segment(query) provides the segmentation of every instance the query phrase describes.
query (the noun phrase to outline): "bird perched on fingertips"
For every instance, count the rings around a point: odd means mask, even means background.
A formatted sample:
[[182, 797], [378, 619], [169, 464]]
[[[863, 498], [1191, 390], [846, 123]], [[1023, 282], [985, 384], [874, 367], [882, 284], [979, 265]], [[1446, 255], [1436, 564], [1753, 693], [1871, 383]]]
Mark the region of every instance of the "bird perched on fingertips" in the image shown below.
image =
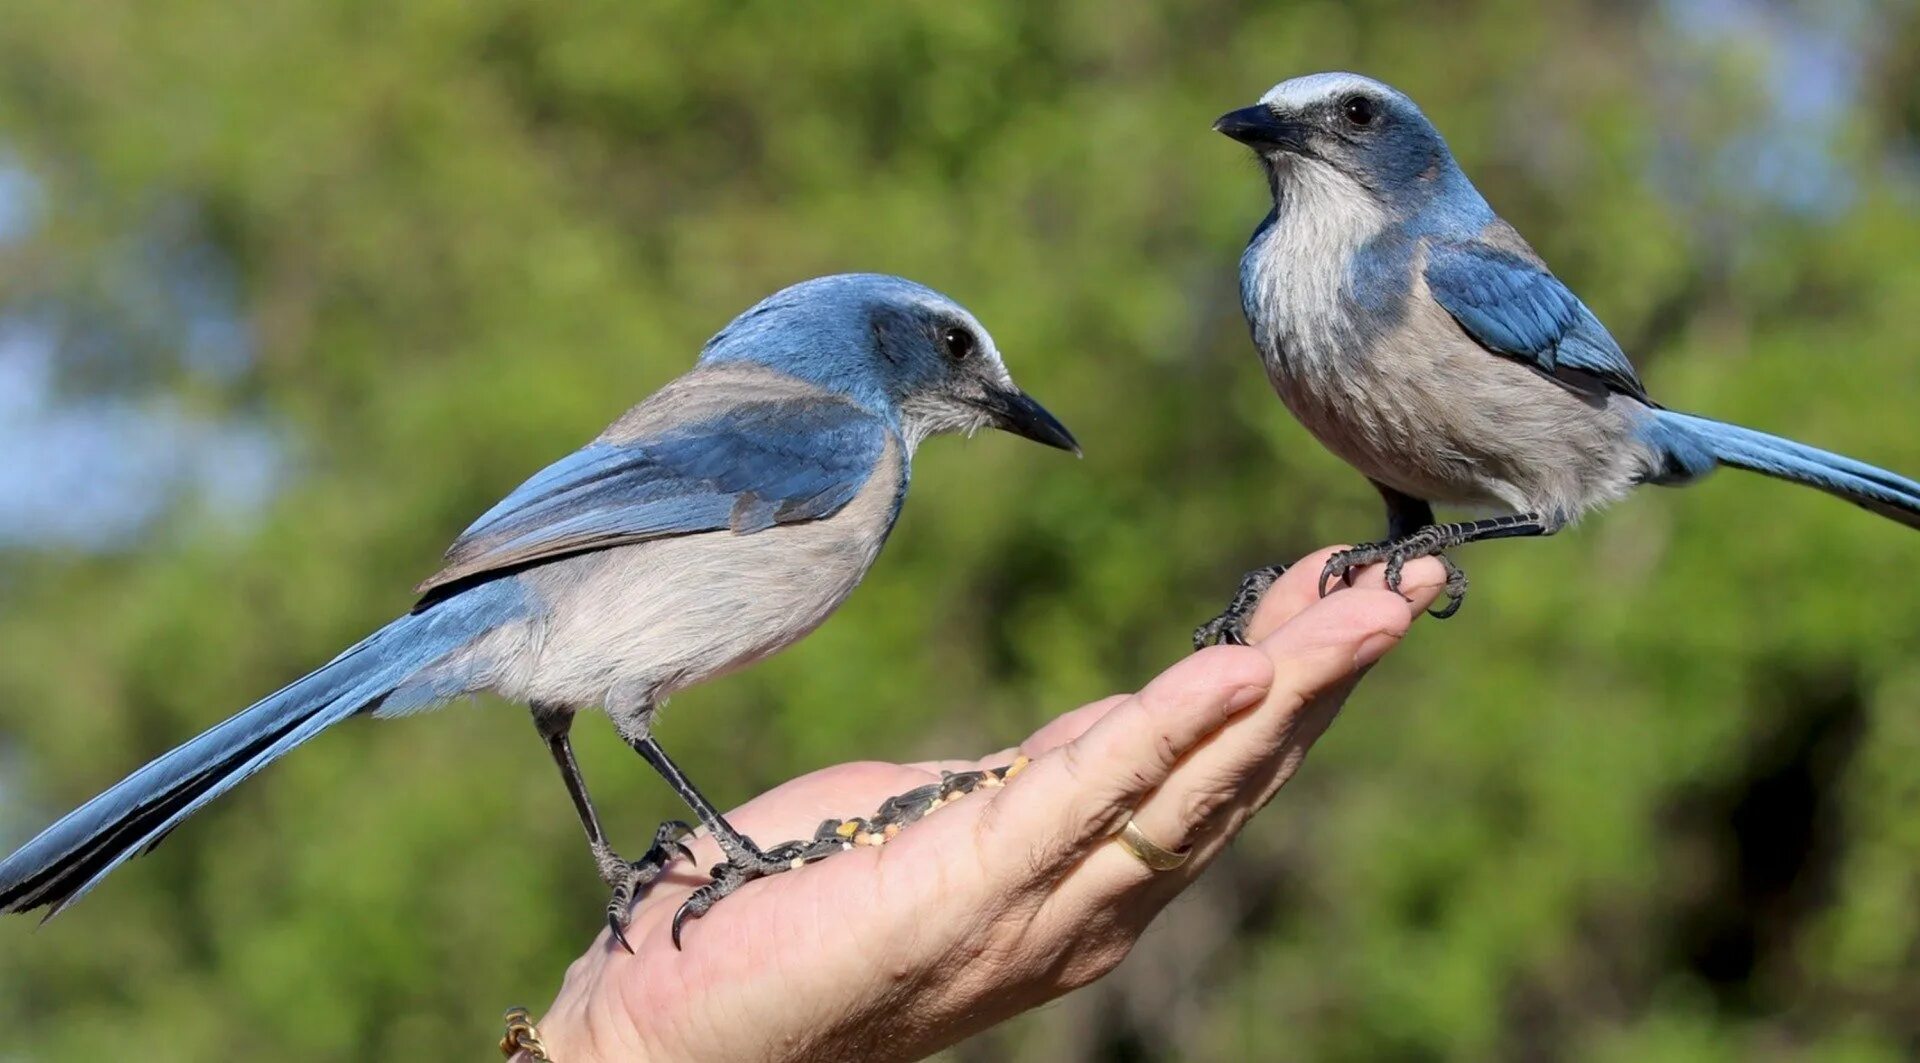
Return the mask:
[[897, 277], [857, 274], [818, 278], [779, 291], [742, 314], [707, 343], [695, 367], [619, 418], [593, 442], [533, 476], [460, 535], [413, 609], [313, 672], [160, 757], [52, 825], [0, 863], [0, 911], [60, 913], [126, 860], [154, 846], [191, 814], [292, 749], [351, 716], [398, 716], [486, 690], [526, 704], [559, 769], [611, 896], [605, 917], [622, 945], [632, 897], [681, 852], [684, 824], [666, 824], [642, 859], [628, 862], [611, 848], [576, 763], [568, 735], [576, 712], [604, 708], [621, 737], [662, 775], [710, 832], [727, 859], [675, 915], [673, 931], [748, 880], [784, 870], [814, 851], [796, 843], [766, 851], [733, 828], [658, 745], [651, 728], [658, 706], [676, 691], [765, 657], [802, 638], [836, 609], [866, 574], [901, 511], [914, 452], [929, 436], [990, 426], [1078, 454], [1069, 430], [1013, 383], [990, 336], [970, 313], [937, 291]]
[[[1416, 557], [1437, 556], [1448, 570], [1444, 617], [1460, 608], [1467, 577], [1442, 551], [1483, 539], [1549, 535], [1642, 484], [1683, 485], [1726, 465], [1821, 489], [1911, 527], [1920, 527], [1920, 483], [1855, 460], [1765, 433], [1664, 408], [1652, 399], [1616, 340], [1510, 225], [1497, 216], [1460, 168], [1439, 132], [1410, 98], [1383, 83], [1351, 73], [1323, 73], [1282, 82], [1251, 106], [1219, 117], [1214, 129], [1252, 149], [1266, 176], [1273, 204], [1240, 259], [1241, 296], [1255, 345], [1281, 401], [1324, 445], [1368, 477], [1385, 501], [1388, 537], [1333, 554], [1321, 573], [1321, 593], [1362, 566], [1384, 562], [1386, 579], [1397, 591], [1403, 564]], [[1258, 597], [1280, 572], [1277, 566], [1250, 571], [1227, 611], [1195, 632], [1195, 643], [1241, 641]], [[1435, 523], [1433, 503], [1495, 510], [1497, 516], [1461, 523]]]

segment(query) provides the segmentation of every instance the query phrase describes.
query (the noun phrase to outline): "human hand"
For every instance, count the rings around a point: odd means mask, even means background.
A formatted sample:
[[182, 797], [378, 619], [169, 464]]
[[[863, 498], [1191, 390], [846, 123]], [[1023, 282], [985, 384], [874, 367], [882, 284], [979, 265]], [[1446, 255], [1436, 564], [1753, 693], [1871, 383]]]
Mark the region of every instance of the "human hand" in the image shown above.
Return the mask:
[[[976, 761], [842, 764], [795, 779], [745, 804], [727, 818], [754, 838], [808, 837], [822, 819], [868, 812], [887, 797], [939, 779], [939, 773], [1002, 765], [1022, 754], [1033, 762], [1001, 788], [977, 790], [913, 824], [881, 848], [857, 848], [787, 874], [749, 884], [686, 929], [684, 953], [675, 951], [668, 934], [673, 912], [701, 879], [681, 864], [637, 903], [627, 935], [636, 952], [627, 954], [604, 933], [571, 968], [540, 1029], [546, 1047], [562, 1063], [620, 1059], [915, 1060], [1101, 977], [1117, 965], [1160, 910], [1198, 876], [1291, 777], [1369, 665], [1390, 649], [1435, 597], [1444, 573], [1431, 558], [1407, 566], [1403, 588], [1413, 601], [1385, 590], [1378, 567], [1322, 600], [1314, 587], [1330, 549], [1301, 560], [1269, 590], [1249, 630], [1253, 646], [1214, 646], [1179, 660], [1135, 695], [1118, 695], [1066, 712], [1014, 749]], [[1170, 849], [1192, 848], [1185, 865], [1157, 873], [1110, 839], [1131, 817], [1147, 837]], [[720, 860], [709, 838], [689, 838], [699, 868]]]

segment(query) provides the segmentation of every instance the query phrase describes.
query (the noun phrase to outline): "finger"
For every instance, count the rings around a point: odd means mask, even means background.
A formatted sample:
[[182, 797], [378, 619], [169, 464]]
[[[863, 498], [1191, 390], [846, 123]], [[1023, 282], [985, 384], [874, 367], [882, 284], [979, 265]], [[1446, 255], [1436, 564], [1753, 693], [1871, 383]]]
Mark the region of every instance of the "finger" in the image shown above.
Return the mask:
[[1128, 695], [1118, 693], [1054, 717], [1016, 747], [1006, 747], [975, 760], [959, 760], [955, 759], [913, 762], [907, 766], [937, 774], [942, 771], [981, 770], [1007, 766], [1021, 756], [1035, 758], [1056, 747], [1078, 737], [1115, 706], [1124, 701]]
[[1077, 739], [1115, 708], [1127, 701], [1130, 695], [1119, 694], [1107, 697], [1057, 717], [1038, 730], [1017, 748], [1016, 753], [1037, 758], [1060, 746]]
[[1248, 640], [1256, 643], [1269, 636], [1283, 625], [1320, 599], [1317, 587], [1318, 574], [1332, 554], [1347, 547], [1336, 545], [1321, 549], [1293, 563], [1265, 593], [1248, 627]]
[[[1421, 593], [1427, 595], [1428, 605], [1436, 599], [1445, 579], [1445, 569], [1436, 558], [1422, 557], [1408, 562], [1403, 570], [1401, 592], [1403, 598], [1412, 598]], [[1353, 588], [1386, 589], [1384, 563], [1366, 566], [1354, 576]]]
[[[1346, 546], [1325, 547], [1289, 566], [1265, 595], [1249, 627], [1250, 640], [1258, 643], [1319, 599], [1317, 576], [1328, 558]], [[1054, 718], [1020, 745], [990, 754], [974, 764], [952, 761], [918, 762], [910, 766], [937, 772], [941, 770], [962, 770], [966, 767], [995, 767], [1007, 764], [1019, 755], [1036, 758], [1052, 749], [1077, 738], [1111, 710], [1126, 700], [1127, 695], [1114, 695]], [[1424, 559], [1409, 564], [1402, 585], [1410, 596], [1418, 588], [1437, 590], [1428, 575], [1444, 578], [1438, 563]], [[1371, 566], [1357, 579], [1356, 586], [1384, 587], [1384, 566]]]
[[[1084, 866], [1084, 881], [1095, 896], [1111, 896], [1160, 875], [1176, 886], [1196, 875], [1234, 832], [1298, 767], [1308, 748], [1326, 730], [1361, 671], [1396, 644], [1419, 613], [1401, 597], [1379, 589], [1361, 588], [1334, 595], [1310, 608], [1257, 647], [1272, 658], [1277, 681], [1261, 706], [1230, 721], [1180, 763], [1161, 786], [1138, 802], [1131, 818], [1146, 837], [1169, 850], [1193, 849], [1189, 862], [1174, 875], [1156, 872], [1118, 845], [1101, 845]], [[1422, 587], [1409, 580], [1405, 587], [1431, 600], [1438, 586]]]
[[[1321, 597], [1319, 591], [1319, 575], [1332, 555], [1348, 547], [1337, 545], [1317, 550], [1290, 566], [1266, 593], [1248, 627], [1249, 641], [1256, 643], [1269, 636]], [[1403, 590], [1411, 596], [1415, 587], [1426, 585], [1429, 575], [1418, 570], [1443, 571], [1436, 560], [1423, 558], [1409, 563], [1403, 574]], [[1384, 564], [1367, 566], [1356, 575], [1353, 587], [1385, 587]], [[1346, 589], [1346, 583], [1336, 583], [1335, 591]]]
[[[1256, 809], [1265, 804], [1284, 777], [1265, 788], [1249, 785], [1248, 773], [1285, 763], [1288, 777], [1307, 748], [1330, 726], [1344, 700], [1367, 670], [1363, 667], [1301, 708], [1291, 721], [1269, 711], [1257, 711], [1233, 722], [1189, 757], [1147, 803], [1164, 808], [1186, 791], [1186, 807], [1203, 806], [1206, 799], [1199, 791], [1209, 777], [1225, 780], [1214, 788], [1217, 794]], [[1401, 602], [1407, 624], [1390, 624], [1380, 633], [1397, 641], [1436, 599], [1445, 580], [1445, 570], [1436, 561], [1424, 559], [1409, 564], [1403, 574]], [[1353, 590], [1385, 591], [1383, 571], [1376, 566], [1357, 578]], [[1185, 830], [1190, 841], [1207, 827], [1202, 814], [1175, 825]], [[1365, 656], [1376, 657], [1385, 651], [1372, 649]]]
[[1138, 692], [1108, 709], [1084, 734], [1045, 753], [983, 808], [979, 826], [985, 860], [1019, 854], [1025, 873], [1077, 860], [1089, 845], [1115, 831], [1138, 799], [1163, 782], [1178, 760], [1228, 719], [1262, 701], [1274, 679], [1269, 655], [1250, 647], [1211, 647], [1180, 660]]

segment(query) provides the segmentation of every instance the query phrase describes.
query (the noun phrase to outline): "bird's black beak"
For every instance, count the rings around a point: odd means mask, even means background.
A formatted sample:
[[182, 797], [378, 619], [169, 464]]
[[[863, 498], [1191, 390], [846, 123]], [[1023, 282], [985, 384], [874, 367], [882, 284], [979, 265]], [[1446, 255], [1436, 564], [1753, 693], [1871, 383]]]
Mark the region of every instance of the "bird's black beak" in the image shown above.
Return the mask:
[[1284, 118], [1263, 103], [1222, 114], [1213, 125], [1215, 131], [1257, 150], [1278, 150], [1301, 152], [1307, 148], [1306, 134], [1307, 130], [1303, 123]]
[[1079, 455], [1081, 451], [1072, 433], [1054, 416], [1027, 394], [1016, 388], [989, 385], [976, 404], [988, 414], [994, 427], [1025, 438]]

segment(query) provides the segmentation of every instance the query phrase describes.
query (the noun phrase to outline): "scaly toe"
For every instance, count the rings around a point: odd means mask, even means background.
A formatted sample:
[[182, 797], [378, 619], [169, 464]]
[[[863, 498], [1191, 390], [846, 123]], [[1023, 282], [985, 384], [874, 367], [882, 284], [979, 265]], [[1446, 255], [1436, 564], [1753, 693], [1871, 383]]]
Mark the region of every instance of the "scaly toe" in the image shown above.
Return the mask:
[[665, 865], [671, 863], [674, 857], [681, 857], [692, 863], [695, 855], [684, 840], [692, 834], [692, 827], [683, 821], [674, 820], [662, 823], [656, 832], [654, 841], [648, 852], [638, 863], [658, 862], [663, 871]]
[[1195, 629], [1193, 636], [1193, 647], [1197, 651], [1211, 645], [1245, 645], [1245, 629], [1251, 610], [1237, 599], [1228, 609]]
[[671, 938], [677, 952], [681, 950], [684, 925], [688, 919], [700, 917], [710, 911], [718, 901], [729, 895], [750, 880], [763, 876], [756, 874], [749, 874], [734, 864], [720, 864], [712, 868], [712, 881], [691, 892], [676, 911], [671, 926]]
[[630, 907], [631, 897], [622, 897], [616, 889], [615, 897], [609, 901], [606, 911], [606, 919], [611, 936], [630, 956], [634, 951], [624, 932], [630, 918]]
[[1323, 568], [1318, 585], [1319, 594], [1323, 599], [1332, 593], [1332, 584], [1338, 582], [1352, 587], [1354, 572], [1368, 563], [1358, 549], [1339, 552], [1331, 556]]
[[1247, 645], [1248, 629], [1264, 595], [1287, 570], [1287, 566], [1275, 564], [1252, 570], [1244, 575], [1227, 609], [1195, 630], [1193, 638], [1194, 649], [1198, 651], [1210, 644], [1231, 645]]
[[1447, 576], [1442, 589], [1443, 605], [1428, 609], [1428, 615], [1436, 619], [1446, 619], [1457, 613], [1463, 603], [1468, 585], [1467, 575], [1454, 561], [1444, 553], [1431, 554], [1443, 567]]

